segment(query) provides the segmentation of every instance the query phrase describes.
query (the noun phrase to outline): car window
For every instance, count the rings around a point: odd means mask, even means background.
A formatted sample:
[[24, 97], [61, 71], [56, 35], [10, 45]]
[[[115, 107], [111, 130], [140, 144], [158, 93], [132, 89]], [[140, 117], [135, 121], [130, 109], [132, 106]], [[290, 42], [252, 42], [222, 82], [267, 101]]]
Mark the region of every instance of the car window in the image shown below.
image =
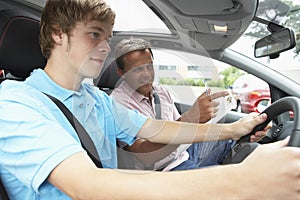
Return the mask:
[[246, 113], [253, 112], [258, 112], [257, 107], [259, 101], [270, 99], [269, 87], [266, 82], [236, 67], [213, 59], [190, 53], [159, 49], [153, 49], [154, 56], [155, 70], [155, 82], [168, 88], [176, 101], [185, 104], [192, 105], [198, 96], [206, 91], [205, 82], [210, 89], [212, 93], [224, 90], [227, 90], [232, 93], [236, 100], [237, 104], [235, 110]]
[[222, 63], [209, 58], [194, 54], [190, 53], [169, 50], [157, 49], [153, 49], [155, 68], [156, 66], [155, 81], [156, 82], [169, 88], [172, 93], [177, 101], [182, 103], [191, 105], [195, 101], [196, 97], [203, 93], [205, 90], [205, 84], [206, 80], [213, 92], [223, 90], [225, 86], [222, 81], [221, 82], [219, 71], [227, 68], [227, 66]]
[[[122, 1], [118, 0], [106, 0], [117, 13], [114, 27], [114, 31], [127, 31], [153, 33], [158, 33], [171, 34], [170, 30], [167, 27], [163, 21], [154, 13], [152, 11], [143, 1], [139, 0]], [[126, 7], [126, 9], [123, 8]]]
[[232, 86], [232, 89], [243, 89], [247, 90], [260, 89], [267, 89], [269, 88], [268, 84], [264, 81], [251, 74], [243, 73], [245, 74], [237, 78], [234, 82]]

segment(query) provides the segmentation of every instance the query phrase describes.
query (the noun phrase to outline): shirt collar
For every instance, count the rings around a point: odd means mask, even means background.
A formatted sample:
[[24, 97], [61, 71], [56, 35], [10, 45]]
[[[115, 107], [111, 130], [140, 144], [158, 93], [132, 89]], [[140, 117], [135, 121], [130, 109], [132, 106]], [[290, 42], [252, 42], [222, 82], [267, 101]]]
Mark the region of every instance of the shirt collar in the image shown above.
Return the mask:
[[[149, 100], [149, 99], [150, 98], [146, 97], [130, 87], [128, 83], [125, 81], [124, 80], [122, 84], [123, 86], [124, 87], [125, 87], [128, 93], [133, 98], [131, 99], [135, 99], [139, 102], [143, 101], [144, 99]], [[153, 95], [153, 90], [150, 91], [151, 95]]]
[[81, 86], [79, 91], [75, 91], [66, 89], [62, 87], [53, 81], [47, 74], [44, 70], [40, 69], [35, 69], [31, 74], [24, 82], [39, 90], [50, 95], [54, 96], [61, 101], [65, 101], [73, 95], [81, 95], [82, 86]]

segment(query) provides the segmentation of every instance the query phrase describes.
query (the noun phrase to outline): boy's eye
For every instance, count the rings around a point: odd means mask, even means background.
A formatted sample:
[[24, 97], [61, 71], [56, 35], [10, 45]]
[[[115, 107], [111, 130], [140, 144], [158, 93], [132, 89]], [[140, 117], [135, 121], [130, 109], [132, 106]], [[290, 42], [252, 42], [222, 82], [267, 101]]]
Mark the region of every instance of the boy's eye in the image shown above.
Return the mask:
[[98, 38], [99, 37], [99, 33], [93, 32], [89, 34], [91, 35], [91, 36], [95, 38]]

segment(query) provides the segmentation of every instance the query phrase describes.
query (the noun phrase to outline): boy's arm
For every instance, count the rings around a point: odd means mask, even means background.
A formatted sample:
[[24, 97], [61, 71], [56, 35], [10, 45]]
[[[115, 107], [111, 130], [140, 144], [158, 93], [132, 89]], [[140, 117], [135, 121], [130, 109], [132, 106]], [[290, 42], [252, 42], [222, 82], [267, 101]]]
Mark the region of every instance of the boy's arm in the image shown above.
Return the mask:
[[[262, 123], [268, 118], [266, 114], [257, 115], [259, 114], [252, 113], [234, 123], [222, 124], [198, 124], [178, 122], [167, 121], [161, 120], [148, 119], [138, 133], [137, 137], [146, 139], [152, 142], [167, 144], [186, 144], [198, 142], [209, 141], [213, 141], [226, 140], [230, 139], [237, 140], [241, 137], [251, 132], [255, 126]], [[259, 140], [264, 135], [266, 130], [256, 132], [254, 136], [252, 136], [252, 141], [256, 139]]]
[[300, 172], [299, 164], [300, 156], [300, 148], [282, 147], [287, 144], [287, 140], [271, 144], [259, 146], [255, 151], [240, 164], [212, 167], [195, 170], [189, 170], [173, 172], [159, 172], [101, 169], [97, 169], [85, 153], [81, 152], [71, 156], [59, 164], [52, 172], [49, 176], [48, 181], [74, 199], [163, 199], [270, 199], [297, 199], [300, 195], [300, 182], [299, 178]]

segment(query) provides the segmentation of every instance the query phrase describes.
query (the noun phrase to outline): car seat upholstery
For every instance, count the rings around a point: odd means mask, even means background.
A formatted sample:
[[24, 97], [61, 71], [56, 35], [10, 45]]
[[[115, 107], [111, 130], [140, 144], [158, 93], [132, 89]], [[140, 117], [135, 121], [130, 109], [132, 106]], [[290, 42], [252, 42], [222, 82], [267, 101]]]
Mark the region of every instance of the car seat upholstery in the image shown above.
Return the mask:
[[0, 69], [2, 69], [7, 73], [3, 79], [25, 79], [30, 73], [33, 69], [38, 68], [42, 68], [45, 66], [46, 60], [42, 55], [40, 48], [38, 39], [39, 37], [39, 19], [36, 17], [30, 14], [20, 10], [4, 9], [6, 10], [0, 10]]
[[117, 73], [117, 66], [114, 57], [110, 54], [111, 55], [107, 58], [101, 71], [99, 76], [95, 79], [94, 80], [94, 85], [98, 87], [100, 89], [104, 91], [108, 94], [110, 95], [114, 88], [118, 86], [123, 80]]
[[[2, 78], [0, 82], [6, 79], [11, 79], [24, 80], [30, 73], [33, 69], [38, 68], [42, 68], [45, 66], [46, 60], [42, 55], [39, 45], [38, 39], [39, 37], [39, 19], [31, 14], [18, 10], [4, 9], [6, 10], [0, 10], [0, 69], [3, 69], [7, 74], [1, 76]], [[0, 200], [7, 200], [8, 197], [0, 179]], [[1, 157], [0, 160], [1, 163]]]

